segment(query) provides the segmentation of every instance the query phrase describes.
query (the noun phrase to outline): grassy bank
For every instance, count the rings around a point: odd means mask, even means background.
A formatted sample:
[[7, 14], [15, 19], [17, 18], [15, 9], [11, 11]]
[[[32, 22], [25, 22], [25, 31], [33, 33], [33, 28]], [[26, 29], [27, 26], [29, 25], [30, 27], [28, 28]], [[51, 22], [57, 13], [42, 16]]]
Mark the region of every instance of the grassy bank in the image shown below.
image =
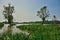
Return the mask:
[[[23, 35], [25, 34], [20, 34], [12, 35], [8, 33], [3, 35], [4, 36], [0, 36], [0, 40], [4, 40], [5, 37], [5, 40], [56, 40], [60, 40], [60, 25], [50, 25], [52, 24], [48, 25], [43, 25], [37, 24], [39, 25], [34, 24], [30, 25], [21, 25], [16, 27], [24, 31], [27, 31], [31, 34], [29, 36]], [[7, 38], [8, 38], [9, 39], [7, 39]]]
[[60, 25], [22, 25], [17, 27], [20, 28], [22, 30], [24, 30], [30, 32], [31, 34], [28, 38], [28, 40], [60, 40]]

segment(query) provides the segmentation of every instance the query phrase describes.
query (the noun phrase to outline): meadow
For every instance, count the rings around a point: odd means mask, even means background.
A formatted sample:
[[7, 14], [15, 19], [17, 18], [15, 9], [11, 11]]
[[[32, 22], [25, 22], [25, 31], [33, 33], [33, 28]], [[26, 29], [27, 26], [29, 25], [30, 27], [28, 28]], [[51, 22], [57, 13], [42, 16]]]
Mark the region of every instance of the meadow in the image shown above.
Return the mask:
[[38, 24], [39, 25], [34, 24], [30, 25], [22, 25], [17, 27], [21, 29], [21, 30], [25, 30], [31, 33], [29, 37], [28, 36], [28, 40], [60, 40], [60, 25], [54, 25], [56, 24], [51, 25], [53, 24], [46, 25], [42, 25]]
[[20, 34], [12, 35], [9, 33], [4, 33], [1, 37], [0, 35], [0, 40], [60, 40], [60, 25], [58, 24], [50, 24], [46, 25], [38, 24], [33, 24], [29, 25], [21, 25], [16, 27], [24, 31], [28, 31], [30, 34], [29, 35], [25, 35], [21, 33]]

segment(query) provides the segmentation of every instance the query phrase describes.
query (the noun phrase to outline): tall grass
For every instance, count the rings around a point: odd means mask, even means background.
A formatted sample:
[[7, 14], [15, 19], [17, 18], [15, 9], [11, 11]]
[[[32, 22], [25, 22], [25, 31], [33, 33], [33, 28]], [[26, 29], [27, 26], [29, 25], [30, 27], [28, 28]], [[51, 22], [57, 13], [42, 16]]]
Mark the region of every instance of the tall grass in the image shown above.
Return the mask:
[[18, 26], [18, 28], [20, 28], [22, 30], [28, 30], [26, 31], [31, 32], [31, 34], [28, 39], [29, 40], [60, 40], [60, 25], [51, 25], [53, 24], [47, 25], [42, 25], [38, 24], [40, 25], [26, 25]]
[[1, 37], [0, 35], [0, 40], [60, 40], [60, 25], [43, 25], [37, 24], [39, 25], [34, 24], [36, 25], [32, 24], [33, 25], [24, 25], [18, 26], [16, 27], [22, 30], [27, 31], [31, 34], [29, 35], [28, 36], [21, 33], [19, 34], [13, 35], [10, 33], [4, 33]]
[[9, 33], [4, 33], [1, 37], [0, 35], [0, 40], [24, 40], [26, 37], [26, 35], [22, 34], [23, 33], [13, 35]]

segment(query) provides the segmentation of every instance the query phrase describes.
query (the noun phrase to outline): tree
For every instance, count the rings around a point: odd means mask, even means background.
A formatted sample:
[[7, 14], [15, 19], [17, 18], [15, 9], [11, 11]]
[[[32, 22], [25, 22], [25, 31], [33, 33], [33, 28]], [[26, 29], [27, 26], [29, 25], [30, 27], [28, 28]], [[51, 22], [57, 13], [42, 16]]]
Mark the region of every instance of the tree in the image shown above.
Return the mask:
[[45, 21], [45, 20], [49, 15], [49, 11], [47, 10], [47, 6], [45, 6], [41, 8], [40, 11], [37, 11], [38, 14], [36, 15], [38, 16], [43, 20], [42, 25]]
[[14, 6], [11, 6], [9, 3], [9, 6], [4, 6], [4, 9], [3, 14], [6, 20], [7, 18], [8, 21], [8, 25], [9, 23], [11, 28], [11, 26], [13, 21], [13, 17], [12, 13], [14, 12]]
[[57, 16], [53, 15], [53, 21], [55, 25], [56, 23], [57, 19], [56, 21], [56, 17]]

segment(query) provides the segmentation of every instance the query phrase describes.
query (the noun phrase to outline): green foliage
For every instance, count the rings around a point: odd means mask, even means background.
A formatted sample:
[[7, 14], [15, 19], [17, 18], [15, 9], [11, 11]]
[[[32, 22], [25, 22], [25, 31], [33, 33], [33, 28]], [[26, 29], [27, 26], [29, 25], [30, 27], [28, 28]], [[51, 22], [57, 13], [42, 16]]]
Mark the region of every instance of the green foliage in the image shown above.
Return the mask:
[[0, 35], [0, 40], [24, 40], [26, 37], [26, 35], [22, 34], [23, 33], [13, 35], [8, 33], [4, 33], [1, 37]]
[[41, 23], [45, 23], [44, 22], [49, 15], [49, 13], [47, 9], [47, 6], [45, 6], [41, 8], [40, 11], [36, 12], [38, 13], [37, 16], [38, 16], [44, 21]]
[[[22, 25], [22, 26], [18, 26], [18, 28], [20, 28], [21, 30], [28, 30], [29, 32], [31, 32], [31, 35], [28, 37], [28, 40], [60, 40], [60, 25]], [[32, 32], [31, 31], [32, 31]]]
[[7, 18], [8, 22], [10, 25], [10, 27], [13, 21], [13, 17], [12, 13], [14, 12], [14, 6], [12, 6], [9, 4], [8, 6], [4, 6], [4, 9], [3, 14], [6, 20]]
[[0, 23], [0, 28], [1, 28], [5, 25], [3, 23]]

